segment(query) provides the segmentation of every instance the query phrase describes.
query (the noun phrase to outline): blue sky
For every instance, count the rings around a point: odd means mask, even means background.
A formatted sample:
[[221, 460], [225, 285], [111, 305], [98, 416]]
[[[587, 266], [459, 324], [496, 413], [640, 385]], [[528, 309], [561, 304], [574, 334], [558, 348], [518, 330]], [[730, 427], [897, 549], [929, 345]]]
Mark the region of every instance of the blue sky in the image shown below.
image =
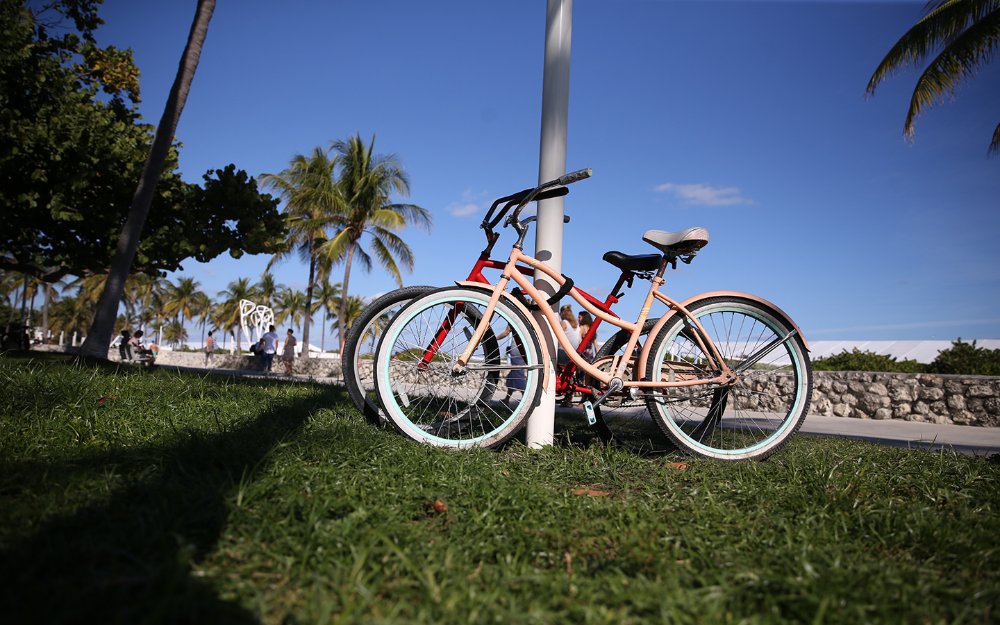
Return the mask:
[[[600, 257], [606, 251], [653, 252], [640, 238], [645, 229], [677, 230], [697, 225], [709, 228], [712, 241], [692, 263], [668, 277], [667, 292], [678, 298], [723, 288], [751, 292], [772, 300], [795, 318], [809, 340], [1000, 338], [1000, 158], [985, 158], [1000, 94], [1000, 64], [994, 63], [948, 101], [919, 117], [915, 142], [904, 141], [901, 124], [917, 73], [900, 72], [866, 101], [865, 83], [886, 51], [921, 14], [922, 2], [694, 2], [619, 0], [574, 1], [567, 169], [593, 167], [594, 178], [575, 184], [566, 200], [563, 270], [586, 290], [603, 296], [617, 275]], [[396, 154], [412, 178], [409, 200], [433, 212], [433, 231], [405, 233], [418, 261], [405, 283], [443, 285], [465, 277], [484, 242], [478, 223], [492, 199], [533, 184], [537, 180], [545, 0], [500, 2], [290, 1], [219, 2], [179, 129], [182, 174], [189, 182], [230, 161], [254, 175], [282, 170], [293, 156], [356, 133], [376, 139], [376, 152]], [[153, 124], [159, 119], [191, 21], [195, 1], [106, 0], [98, 42], [133, 48], [141, 74], [143, 116]], [[222, 258], [205, 265], [189, 261], [181, 274], [195, 276], [211, 296], [239, 275], [258, 279], [267, 257]], [[395, 288], [378, 268], [370, 274], [352, 270], [351, 293], [368, 296]], [[304, 289], [307, 269], [291, 259], [274, 271], [280, 283]], [[642, 295], [640, 282], [616, 310], [634, 318]]]

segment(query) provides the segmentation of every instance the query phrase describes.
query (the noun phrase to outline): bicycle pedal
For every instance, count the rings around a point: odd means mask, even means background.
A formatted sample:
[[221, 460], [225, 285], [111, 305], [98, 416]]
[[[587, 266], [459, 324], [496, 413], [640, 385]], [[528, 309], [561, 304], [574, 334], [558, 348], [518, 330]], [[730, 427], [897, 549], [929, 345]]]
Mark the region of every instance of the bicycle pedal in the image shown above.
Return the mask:
[[587, 399], [583, 405], [586, 415], [588, 425], [592, 426], [596, 425], [597, 421], [593, 403]]

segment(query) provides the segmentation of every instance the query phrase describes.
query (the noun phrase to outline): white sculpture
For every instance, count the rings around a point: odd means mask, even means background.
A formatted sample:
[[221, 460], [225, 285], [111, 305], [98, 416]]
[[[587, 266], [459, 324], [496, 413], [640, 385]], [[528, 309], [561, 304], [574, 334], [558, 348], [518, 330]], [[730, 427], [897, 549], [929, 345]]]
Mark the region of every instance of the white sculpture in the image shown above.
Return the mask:
[[[249, 300], [243, 299], [240, 302], [240, 321], [242, 330], [247, 336], [251, 338], [251, 344], [256, 342], [269, 330], [269, 326], [274, 324], [274, 314], [272, 309], [263, 305], [259, 305]], [[256, 331], [256, 337], [253, 336], [251, 330]]]

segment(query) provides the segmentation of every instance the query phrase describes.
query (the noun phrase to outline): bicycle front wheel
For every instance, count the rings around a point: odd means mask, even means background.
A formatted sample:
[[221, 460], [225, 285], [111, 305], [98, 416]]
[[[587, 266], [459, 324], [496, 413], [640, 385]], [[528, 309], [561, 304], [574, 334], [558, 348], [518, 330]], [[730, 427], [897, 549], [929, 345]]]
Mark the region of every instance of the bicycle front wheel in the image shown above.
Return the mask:
[[499, 445], [514, 435], [537, 403], [542, 383], [542, 351], [529, 322], [517, 309], [502, 300], [498, 302], [484, 338], [477, 345], [467, 366], [460, 373], [454, 370], [457, 360], [468, 346], [490, 299], [490, 292], [458, 287], [446, 287], [419, 297], [402, 309], [384, 333], [376, 352], [375, 367], [376, 393], [388, 420], [402, 433], [420, 442], [450, 448], [489, 447]]
[[812, 391], [811, 366], [803, 341], [781, 314], [765, 304], [745, 298], [721, 296], [706, 299], [693, 305], [689, 310], [705, 331], [705, 337], [698, 336], [698, 329], [682, 316], [664, 326], [654, 339], [646, 371], [647, 379], [673, 382], [710, 379], [716, 375], [702, 346], [710, 339], [730, 367], [739, 375], [737, 381], [727, 385], [702, 385], [673, 387], [647, 395], [647, 409], [666, 435], [681, 449], [699, 455], [728, 460], [763, 458], [777, 451], [800, 427], [807, 413]]
[[341, 360], [345, 385], [356, 408], [371, 422], [378, 424], [384, 423], [385, 417], [374, 394], [374, 378], [373, 367], [375, 350], [380, 336], [396, 313], [412, 300], [433, 290], [431, 286], [411, 286], [386, 293], [369, 304], [354, 322], [347, 336]]

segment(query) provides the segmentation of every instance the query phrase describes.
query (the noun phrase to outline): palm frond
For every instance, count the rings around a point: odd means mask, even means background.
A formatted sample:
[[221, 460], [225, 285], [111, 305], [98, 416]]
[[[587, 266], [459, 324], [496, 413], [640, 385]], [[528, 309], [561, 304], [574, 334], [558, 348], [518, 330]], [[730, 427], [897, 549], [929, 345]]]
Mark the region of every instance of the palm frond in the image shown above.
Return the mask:
[[340, 230], [333, 238], [326, 241], [317, 247], [316, 254], [320, 261], [332, 264], [338, 263], [344, 261], [352, 241], [351, 233], [347, 230]]
[[397, 259], [411, 272], [415, 263], [415, 259], [411, 249], [403, 240], [394, 233], [385, 229], [373, 228], [371, 232], [373, 241]]
[[429, 233], [433, 223], [431, 211], [414, 204], [400, 203], [398, 204], [391, 204], [385, 207], [397, 212], [404, 216], [408, 224], [412, 224], [421, 228]]
[[378, 208], [370, 214], [366, 224], [369, 227], [378, 227], [393, 230], [402, 230], [406, 225], [406, 220], [404, 216], [398, 212], [387, 208]]
[[402, 276], [390, 250], [385, 246], [381, 240], [377, 238], [373, 238], [372, 245], [373, 251], [381, 266], [388, 271], [393, 278], [396, 284], [400, 289], [403, 285]]
[[371, 257], [363, 248], [359, 243], [354, 248], [354, 260], [358, 262], [362, 268], [366, 273], [370, 273], [373, 265]]
[[1000, 8], [1000, 0], [939, 0], [930, 3], [925, 7], [926, 14], [896, 42], [880, 63], [869, 80], [866, 90], [868, 96], [873, 95], [877, 86], [885, 79], [898, 71], [920, 63], [942, 45], [946, 46], [962, 33], [968, 26]]
[[991, 59], [1000, 42], [1000, 10], [996, 10], [971, 26], [953, 40], [928, 66], [921, 75], [916, 84], [904, 124], [904, 133], [911, 138], [914, 132], [914, 121], [925, 106], [930, 106], [942, 100], [947, 94], [952, 94], [960, 83], [974, 75], [980, 67]]
[[998, 124], [995, 129], [993, 135], [991, 143], [988, 150], [988, 154], [991, 156], [995, 156], [1000, 155], [1000, 124]]

